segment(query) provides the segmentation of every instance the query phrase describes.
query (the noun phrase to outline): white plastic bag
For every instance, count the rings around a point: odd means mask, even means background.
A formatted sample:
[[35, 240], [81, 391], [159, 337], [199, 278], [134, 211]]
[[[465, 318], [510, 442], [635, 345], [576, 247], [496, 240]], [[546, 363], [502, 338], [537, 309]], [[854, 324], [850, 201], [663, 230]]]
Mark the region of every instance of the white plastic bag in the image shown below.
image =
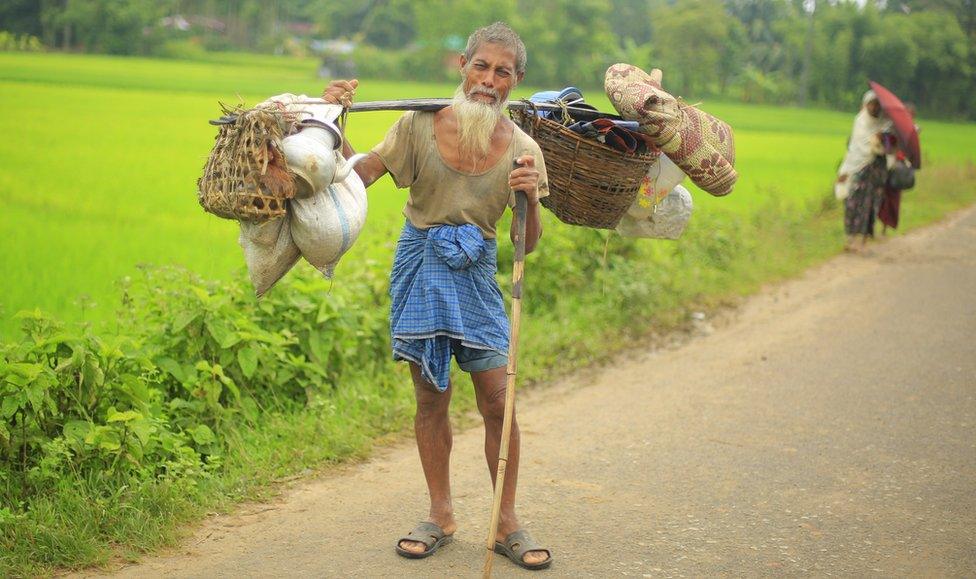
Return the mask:
[[367, 210], [366, 188], [357, 174], [351, 170], [343, 181], [331, 184], [307, 198], [295, 198], [288, 203], [291, 217], [291, 234], [303, 257], [327, 277], [331, 279], [335, 265], [356, 240], [365, 222]]
[[631, 209], [636, 211], [640, 208], [650, 211], [677, 186], [682, 183], [686, 175], [674, 162], [662, 153], [659, 157], [657, 162], [650, 167], [642, 183], [638, 196]]
[[239, 244], [243, 250], [250, 278], [257, 297], [261, 297], [294, 266], [300, 256], [300, 250], [293, 240], [290, 231], [290, 218], [286, 215], [260, 223], [241, 221], [240, 226]]
[[682, 185], [677, 185], [659, 202], [648, 210], [636, 204], [630, 208], [617, 225], [616, 231], [623, 236], [630, 237], [665, 239], [678, 239], [686, 227], [693, 209], [692, 196]]

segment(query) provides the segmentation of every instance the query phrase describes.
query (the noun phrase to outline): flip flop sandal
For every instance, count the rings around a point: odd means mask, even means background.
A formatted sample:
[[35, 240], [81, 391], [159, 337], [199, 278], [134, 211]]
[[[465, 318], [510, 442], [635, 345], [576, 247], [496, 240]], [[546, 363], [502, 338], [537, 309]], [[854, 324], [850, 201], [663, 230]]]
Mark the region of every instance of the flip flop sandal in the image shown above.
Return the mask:
[[[541, 546], [535, 542], [527, 530], [521, 529], [510, 533], [505, 539], [504, 543], [496, 541], [494, 548], [495, 553], [504, 555], [517, 565], [525, 569], [532, 570], [538, 570], [548, 568], [552, 562], [552, 558], [550, 550]], [[531, 551], [544, 551], [548, 557], [543, 561], [533, 564], [528, 564], [523, 560], [524, 554]]]
[[[419, 559], [428, 557], [433, 554], [443, 545], [451, 541], [452, 535], [445, 534], [442, 528], [433, 522], [421, 522], [412, 530], [406, 535], [398, 539], [395, 548], [397, 554], [406, 558]], [[403, 549], [400, 545], [404, 540], [422, 543], [427, 548], [421, 552], [414, 552]]]

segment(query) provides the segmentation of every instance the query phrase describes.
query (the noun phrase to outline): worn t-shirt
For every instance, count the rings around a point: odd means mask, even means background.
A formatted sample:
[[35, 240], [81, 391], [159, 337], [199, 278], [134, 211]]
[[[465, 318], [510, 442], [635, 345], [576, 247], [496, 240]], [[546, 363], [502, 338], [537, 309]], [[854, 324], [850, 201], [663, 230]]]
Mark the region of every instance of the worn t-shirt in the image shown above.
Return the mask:
[[459, 171], [446, 163], [439, 152], [433, 128], [434, 112], [410, 112], [404, 114], [389, 130], [383, 142], [372, 149], [380, 158], [399, 189], [409, 187], [410, 193], [402, 214], [417, 228], [424, 229], [443, 224], [460, 225], [469, 223], [478, 226], [485, 238], [492, 239], [496, 236], [495, 226], [507, 206], [514, 206], [514, 195], [508, 187], [508, 177], [513, 167], [514, 159], [525, 154], [533, 155], [539, 175], [539, 197], [548, 196], [548, 181], [541, 149], [526, 133], [516, 126], [509, 147], [494, 166], [481, 173], [470, 174]]

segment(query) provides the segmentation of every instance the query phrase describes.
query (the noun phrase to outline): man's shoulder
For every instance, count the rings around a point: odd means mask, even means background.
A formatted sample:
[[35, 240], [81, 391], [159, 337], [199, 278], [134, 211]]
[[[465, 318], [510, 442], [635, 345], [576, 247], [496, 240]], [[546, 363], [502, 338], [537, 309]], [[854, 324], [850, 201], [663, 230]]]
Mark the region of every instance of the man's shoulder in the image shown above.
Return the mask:
[[541, 155], [542, 152], [539, 146], [533, 138], [514, 122], [511, 121], [514, 127], [514, 138], [517, 148], [530, 150], [534, 155]]
[[404, 112], [399, 118], [396, 124], [409, 126], [422, 123], [433, 118], [435, 112], [431, 111], [425, 111], [409, 110]]
[[405, 111], [390, 128], [387, 139], [397, 139], [402, 140], [415, 138], [419, 133], [421, 134], [432, 126], [430, 118], [433, 113], [418, 111]]

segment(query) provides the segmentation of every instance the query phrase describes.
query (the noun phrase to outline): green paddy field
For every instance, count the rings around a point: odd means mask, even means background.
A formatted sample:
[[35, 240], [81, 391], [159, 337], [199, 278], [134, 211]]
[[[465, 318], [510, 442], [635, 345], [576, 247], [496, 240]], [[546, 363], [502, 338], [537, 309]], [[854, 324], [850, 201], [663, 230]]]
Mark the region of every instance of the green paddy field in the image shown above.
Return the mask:
[[[216, 57], [206, 63], [92, 56], [0, 53], [0, 131], [7, 137], [0, 142], [0, 227], [4, 238], [0, 261], [0, 336], [10, 336], [15, 326], [12, 317], [18, 310], [39, 308], [67, 320], [110, 320], [117, 303], [116, 281], [133, 273], [137, 264], [181, 264], [207, 278], [223, 279], [242, 275], [243, 258], [236, 242], [236, 224], [204, 213], [196, 203], [195, 185], [216, 132], [206, 121], [219, 113], [218, 102], [252, 104], [271, 95], [286, 92], [316, 95], [325, 83], [315, 77], [315, 61], [239, 55]], [[697, 192], [696, 215], [753, 214], [771, 200], [802, 213], [828, 205], [831, 183], [855, 112], [765, 107], [704, 101], [700, 107], [729, 122], [735, 130], [740, 181], [731, 196], [717, 199]], [[338, 269], [353, 268], [367, 254], [381, 261], [388, 259], [405, 195], [387, 178], [370, 189], [370, 215], [362, 238]], [[973, 163], [976, 125], [920, 120], [926, 168]], [[360, 101], [452, 94], [453, 86], [364, 80], [357, 96]], [[361, 113], [351, 116], [347, 130], [352, 143], [362, 150], [378, 142], [398, 113]], [[909, 194], [903, 210], [908, 227], [917, 219], [930, 219], [935, 209], [917, 206]], [[586, 97], [603, 110], [612, 110], [600, 91], [591, 88]], [[552, 219], [549, 236], [567, 227]], [[697, 235], [694, 216], [687, 236]], [[525, 96], [535, 89], [522, 89], [516, 96]], [[921, 187], [929, 174], [922, 172]]]

